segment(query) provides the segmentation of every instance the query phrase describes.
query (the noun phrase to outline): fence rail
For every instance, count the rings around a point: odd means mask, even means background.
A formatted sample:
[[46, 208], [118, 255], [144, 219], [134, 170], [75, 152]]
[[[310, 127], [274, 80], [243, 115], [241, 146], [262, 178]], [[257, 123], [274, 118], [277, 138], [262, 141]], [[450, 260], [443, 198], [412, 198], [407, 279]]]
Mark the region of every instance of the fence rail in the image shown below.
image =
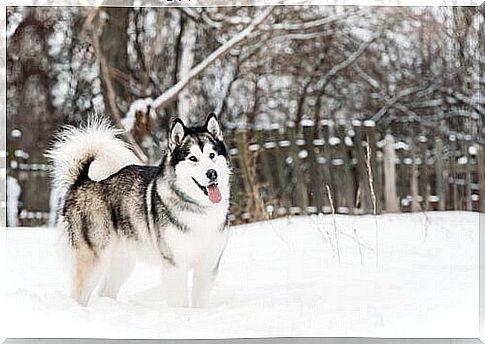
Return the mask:
[[[430, 137], [420, 135], [404, 140], [397, 140], [390, 135], [383, 135], [371, 121], [335, 122], [324, 120], [316, 124], [310, 121], [304, 121], [297, 127], [291, 122], [284, 126], [274, 125], [267, 129], [260, 128], [231, 130], [225, 134], [233, 167], [231, 219], [233, 223], [247, 222], [289, 215], [337, 212], [344, 214], [369, 214], [373, 213], [442, 210], [456, 210], [485, 211], [484, 147], [467, 135], [454, 135]], [[15, 143], [9, 143], [8, 156], [8, 174], [16, 179], [21, 186], [19, 225], [38, 225], [47, 223], [49, 208], [49, 166], [44, 163], [30, 163], [26, 154], [16, 149]], [[375, 194], [376, 206], [374, 210], [371, 191]], [[372, 172], [372, 189], [369, 181], [369, 172]]]

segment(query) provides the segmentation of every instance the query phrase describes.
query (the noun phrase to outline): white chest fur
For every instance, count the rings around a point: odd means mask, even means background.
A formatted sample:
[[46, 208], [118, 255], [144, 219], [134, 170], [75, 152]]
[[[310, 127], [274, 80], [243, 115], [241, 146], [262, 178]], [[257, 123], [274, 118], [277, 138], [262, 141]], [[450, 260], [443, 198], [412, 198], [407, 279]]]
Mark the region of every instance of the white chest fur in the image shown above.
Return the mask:
[[164, 238], [173, 255], [176, 264], [184, 267], [191, 268], [201, 264], [209, 266], [215, 266], [227, 242], [227, 230], [221, 230], [224, 222], [227, 210], [227, 205], [222, 204], [208, 208], [201, 214], [195, 214], [190, 212], [180, 213], [178, 217], [180, 222], [186, 226], [188, 230], [182, 231], [173, 225], [166, 228]]

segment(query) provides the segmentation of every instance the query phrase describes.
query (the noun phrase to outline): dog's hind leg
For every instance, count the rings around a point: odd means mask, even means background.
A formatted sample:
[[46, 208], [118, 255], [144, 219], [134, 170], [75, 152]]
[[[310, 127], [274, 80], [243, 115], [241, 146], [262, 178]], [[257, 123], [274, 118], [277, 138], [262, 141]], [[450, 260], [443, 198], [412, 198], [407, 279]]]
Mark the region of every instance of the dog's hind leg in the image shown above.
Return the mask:
[[99, 289], [99, 296], [109, 297], [116, 299], [120, 289], [123, 284], [130, 276], [136, 264], [136, 255], [127, 248], [117, 244], [116, 246], [112, 247], [107, 258], [108, 260], [104, 277]]
[[88, 303], [91, 295], [93, 291], [98, 283], [100, 276], [102, 261], [98, 254], [88, 247], [81, 247], [74, 250], [74, 261], [72, 293], [73, 298], [79, 303], [85, 307]]

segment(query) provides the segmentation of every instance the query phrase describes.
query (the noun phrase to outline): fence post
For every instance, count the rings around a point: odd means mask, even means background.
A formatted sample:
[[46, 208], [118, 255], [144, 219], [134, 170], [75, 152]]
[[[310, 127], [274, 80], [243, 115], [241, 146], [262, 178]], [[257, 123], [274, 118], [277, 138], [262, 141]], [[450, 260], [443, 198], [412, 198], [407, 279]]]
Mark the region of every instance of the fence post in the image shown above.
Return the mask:
[[438, 209], [442, 211], [445, 210], [446, 200], [446, 189], [448, 188], [448, 184], [445, 181], [444, 174], [448, 175], [446, 170], [445, 172], [445, 165], [443, 159], [443, 140], [439, 137], [435, 137], [435, 153], [436, 161], [435, 163], [436, 193], [439, 198]]
[[378, 153], [377, 146], [378, 134], [375, 122], [370, 120], [368, 121], [364, 121], [365, 132], [368, 139], [367, 144], [370, 144], [371, 156], [370, 158], [373, 176], [374, 184], [374, 189], [376, 200], [376, 213], [380, 214], [382, 211], [382, 175], [381, 173], [382, 171], [378, 162]]
[[465, 150], [466, 163], [465, 178], [465, 184], [466, 210], [471, 211], [473, 210], [472, 197], [472, 179], [471, 174], [472, 172], [471, 155], [469, 151], [470, 145], [470, 139], [465, 138], [465, 141], [463, 145]]
[[477, 169], [479, 180], [479, 189], [480, 187], [479, 196], [479, 205], [480, 203], [479, 210], [480, 212], [485, 213], [485, 167], [484, 169], [485, 161], [485, 150], [483, 145], [479, 144], [477, 146]]
[[306, 182], [305, 175], [302, 170], [299, 153], [299, 148], [296, 142], [297, 138], [296, 133], [295, 123], [291, 121], [287, 123], [287, 138], [290, 142], [290, 154], [292, 162], [293, 169], [292, 170], [292, 180], [295, 187], [296, 201], [297, 205], [301, 208], [301, 213], [306, 214], [308, 205], [308, 194]]
[[270, 157], [271, 151], [265, 146], [266, 138], [266, 131], [262, 128], [258, 128], [256, 135], [257, 135], [257, 141], [260, 147], [259, 160], [262, 165], [262, 171], [265, 182], [265, 186], [267, 195], [266, 203], [272, 203], [274, 202], [276, 186], [275, 185], [275, 179], [273, 175], [273, 171], [271, 165]]
[[358, 189], [360, 187], [360, 201], [361, 207], [364, 213], [372, 213], [372, 202], [369, 184], [368, 181], [368, 174], [365, 161], [366, 153], [363, 144], [365, 138], [364, 131], [362, 127], [362, 122], [358, 120], [351, 121], [355, 132], [354, 142], [355, 152], [355, 156], [357, 160]]
[[412, 200], [411, 201], [411, 211], [414, 212], [420, 211], [420, 205], [418, 199], [418, 173], [416, 161], [416, 146], [412, 137], [409, 140], [409, 144], [411, 147], [411, 161], [412, 159], [411, 168], [411, 172], [410, 187]]
[[[333, 173], [331, 161], [331, 156], [329, 140], [330, 134], [330, 126], [334, 123], [330, 120], [325, 119], [320, 121], [320, 125], [323, 141], [324, 139], [324, 144], [322, 148], [322, 153], [323, 157], [321, 169], [323, 170], [323, 182], [334, 188], [334, 183], [335, 177]], [[327, 209], [331, 209], [330, 203], [327, 196], [323, 199], [323, 204], [329, 208]]]
[[253, 152], [250, 151], [248, 146], [249, 142], [248, 136], [249, 132], [246, 129], [236, 132], [236, 137], [235, 139], [239, 154], [238, 154], [240, 162], [240, 168], [247, 200], [247, 207], [246, 209], [254, 219], [259, 220], [263, 219], [264, 212], [263, 205], [260, 195], [258, 181], [257, 181], [253, 170], [255, 161], [253, 158]]
[[352, 168], [347, 149], [347, 140], [351, 140], [347, 135], [347, 129], [344, 121], [337, 124], [337, 128], [336, 132], [340, 142], [337, 146], [337, 148], [339, 155], [343, 162], [342, 169], [343, 167], [343, 183], [339, 186], [345, 191], [341, 192], [340, 203], [344, 205], [348, 208], [350, 214], [354, 214], [354, 181], [352, 177], [351, 168]]
[[307, 152], [308, 156], [310, 177], [311, 189], [311, 193], [313, 193], [315, 204], [317, 208], [317, 213], [322, 212], [324, 193], [323, 194], [324, 183], [319, 172], [315, 150], [314, 143], [313, 144], [315, 130], [314, 129], [314, 124], [311, 120], [306, 120], [301, 122], [302, 129], [305, 141], [305, 148]]
[[233, 128], [228, 135], [225, 135], [225, 139], [228, 147], [233, 171], [233, 175], [231, 179], [231, 204], [233, 204], [232, 209], [232, 214], [236, 217], [238, 212], [241, 198], [241, 188], [242, 178], [239, 172], [240, 168], [240, 163], [238, 157], [239, 153], [235, 141], [235, 131]]
[[243, 197], [247, 202], [245, 209], [241, 209], [241, 215], [252, 208], [251, 189], [249, 180], [248, 169], [248, 157], [246, 148], [247, 144], [247, 133], [245, 129], [237, 130], [235, 134], [235, 141], [238, 152], [237, 158], [238, 160], [239, 170], [242, 181], [243, 187], [244, 192]]
[[384, 157], [384, 178], [385, 188], [384, 186], [385, 208], [386, 212], [398, 212], [399, 210], [398, 198], [396, 188], [396, 166], [395, 168], [396, 155], [394, 145], [395, 144], [393, 135], [388, 134], [385, 136]]
[[[286, 176], [286, 166], [285, 159], [284, 155], [280, 146], [281, 137], [278, 124], [273, 124], [271, 130], [271, 139], [274, 144], [274, 149], [273, 151], [276, 163], [275, 168], [276, 177], [278, 181], [278, 188], [280, 199], [280, 203], [283, 208], [285, 212], [288, 212], [290, 205], [290, 198], [288, 182]], [[281, 208], [279, 211], [282, 212]]]
[[419, 174], [419, 194], [422, 198], [422, 210], [426, 212], [429, 208], [429, 182], [428, 177], [427, 154], [427, 140], [426, 136], [422, 135], [418, 137], [418, 142], [421, 159]]
[[449, 176], [451, 176], [452, 190], [452, 209], [457, 210], [459, 209], [458, 186], [457, 182], [458, 178], [456, 152], [457, 145], [456, 138], [453, 134], [449, 136], [450, 162], [449, 164], [450, 168]]

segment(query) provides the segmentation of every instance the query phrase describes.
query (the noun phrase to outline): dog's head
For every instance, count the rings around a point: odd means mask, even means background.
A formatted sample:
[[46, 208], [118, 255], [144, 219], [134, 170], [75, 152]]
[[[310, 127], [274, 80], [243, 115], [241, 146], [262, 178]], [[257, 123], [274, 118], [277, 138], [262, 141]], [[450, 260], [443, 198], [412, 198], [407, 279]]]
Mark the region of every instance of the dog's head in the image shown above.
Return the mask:
[[201, 205], [209, 206], [216, 205], [222, 202], [227, 203], [230, 195], [229, 183], [230, 171], [228, 154], [223, 141], [223, 137], [220, 125], [215, 115], [211, 113], [203, 126], [186, 127], [181, 119], [176, 119], [171, 128], [168, 143], [169, 152], [167, 166], [171, 171], [173, 188], [184, 196], [188, 197]]

